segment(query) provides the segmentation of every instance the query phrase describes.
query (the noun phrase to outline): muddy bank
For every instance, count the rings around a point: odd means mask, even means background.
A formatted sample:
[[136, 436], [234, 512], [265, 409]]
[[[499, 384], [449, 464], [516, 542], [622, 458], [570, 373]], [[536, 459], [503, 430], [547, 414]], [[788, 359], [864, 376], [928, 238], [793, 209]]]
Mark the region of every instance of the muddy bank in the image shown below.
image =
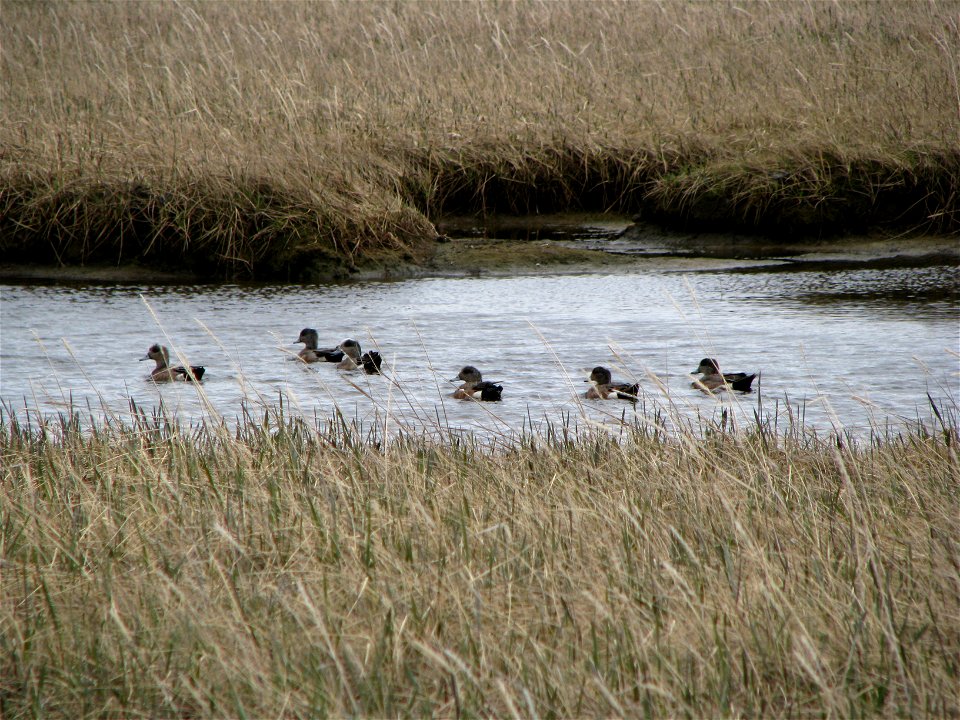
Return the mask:
[[[587, 272], [602, 269], [612, 270], [632, 266], [639, 259], [602, 250], [567, 247], [548, 242], [529, 243], [511, 240], [491, 240], [461, 239], [439, 242], [435, 251], [424, 263], [415, 263], [401, 256], [372, 259], [352, 266], [349, 270], [341, 267], [316, 268], [299, 281], [319, 282], [489, 275], [505, 275], [536, 272]], [[165, 271], [137, 265], [106, 266], [102, 265], [74, 266], [35, 265], [0, 263], [0, 281], [27, 281], [186, 284], [211, 282], [210, 278], [188, 271]]]
[[[873, 233], [853, 236], [797, 239], [728, 233], [687, 233], [667, 231], [649, 224], [635, 223], [605, 245], [606, 250], [629, 255], [713, 258], [731, 258], [743, 260], [781, 261], [790, 264], [833, 263], [864, 264], [894, 262], [910, 265], [960, 261], [960, 236], [939, 234], [899, 234]], [[596, 247], [588, 241], [586, 247]]]
[[[426, 277], [493, 276], [658, 270], [683, 271], [762, 268], [775, 265], [785, 269], [914, 266], [960, 264], [960, 239], [954, 236], [934, 235], [891, 236], [878, 234], [841, 238], [794, 241], [726, 233], [682, 233], [616, 216], [581, 214], [561, 214], [537, 216], [494, 216], [483, 221], [471, 216], [450, 216], [437, 223], [440, 232], [415, 258], [410, 252], [384, 252], [352, 264], [315, 262], [290, 280], [306, 282], [353, 281]], [[217, 281], [187, 269], [159, 269], [140, 264], [43, 265], [0, 263], [0, 280], [23, 281], [189, 284]]]

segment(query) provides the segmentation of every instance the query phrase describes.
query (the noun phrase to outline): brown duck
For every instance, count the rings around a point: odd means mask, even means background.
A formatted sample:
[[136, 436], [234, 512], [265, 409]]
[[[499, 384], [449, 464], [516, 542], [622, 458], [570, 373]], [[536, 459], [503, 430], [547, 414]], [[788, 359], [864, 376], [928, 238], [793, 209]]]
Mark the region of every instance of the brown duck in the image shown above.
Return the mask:
[[146, 355], [139, 360], [154, 360], [156, 365], [148, 378], [156, 382], [185, 381], [201, 381], [206, 369], [202, 366], [193, 366], [185, 367], [181, 366], [171, 367], [169, 363], [169, 352], [167, 348], [158, 344], [153, 344], [148, 350]]
[[612, 382], [612, 375], [609, 369], [602, 366], [597, 366], [592, 371], [588, 380], [592, 385], [585, 393], [586, 399], [623, 399], [636, 401], [639, 391], [639, 384], [619, 383]]
[[699, 367], [691, 374], [701, 374], [700, 378], [694, 381], [691, 386], [704, 392], [713, 392], [731, 389], [748, 393], [757, 374], [749, 374], [741, 372], [735, 373], [721, 373], [717, 361], [710, 358], [705, 358], [700, 361]]

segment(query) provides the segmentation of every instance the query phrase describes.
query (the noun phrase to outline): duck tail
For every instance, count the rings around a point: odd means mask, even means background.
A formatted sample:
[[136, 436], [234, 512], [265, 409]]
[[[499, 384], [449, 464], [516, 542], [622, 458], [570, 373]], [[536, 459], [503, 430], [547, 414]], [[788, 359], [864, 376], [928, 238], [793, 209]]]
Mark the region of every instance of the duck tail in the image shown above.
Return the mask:
[[637, 401], [639, 393], [639, 384], [632, 384], [634, 385], [624, 386], [617, 389], [617, 398], [633, 401]]
[[188, 382], [201, 381], [205, 372], [205, 367], [201, 366], [190, 366], [189, 368], [179, 367], [175, 368], [174, 372], [183, 376]]
[[483, 401], [501, 401], [503, 388], [499, 385], [495, 385], [491, 384], [485, 384], [486, 386], [481, 389], [480, 399]]
[[362, 355], [361, 360], [364, 370], [368, 374], [380, 374], [381, 370], [382, 360], [381, 354], [376, 351], [368, 351]]

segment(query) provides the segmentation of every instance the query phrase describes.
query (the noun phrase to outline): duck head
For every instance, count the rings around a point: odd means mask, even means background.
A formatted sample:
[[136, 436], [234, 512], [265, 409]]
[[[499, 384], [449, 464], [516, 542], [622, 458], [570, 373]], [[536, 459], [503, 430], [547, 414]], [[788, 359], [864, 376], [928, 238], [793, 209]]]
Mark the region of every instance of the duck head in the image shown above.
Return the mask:
[[612, 376], [610, 371], [606, 368], [602, 366], [597, 366], [592, 370], [588, 381], [596, 385], [606, 385], [612, 383]]
[[710, 375], [719, 373], [719, 367], [716, 360], [708, 358], [703, 358], [700, 362], [698, 368], [692, 374], [701, 374]]
[[297, 343], [303, 343], [306, 349], [316, 350], [318, 341], [318, 333], [315, 329], [309, 328], [304, 328], [300, 333]]
[[356, 341], [352, 339], [345, 339], [338, 347], [344, 354], [352, 359], [358, 364], [360, 364], [361, 354], [360, 344]]
[[476, 385], [482, 381], [482, 374], [476, 367], [468, 365], [462, 368], [454, 380], [460, 380], [469, 385]]
[[158, 367], [163, 367], [167, 366], [169, 359], [169, 353], [167, 348], [158, 344], [154, 344], [149, 347], [146, 355], [140, 359], [140, 361], [149, 360], [153, 360], [157, 363]]

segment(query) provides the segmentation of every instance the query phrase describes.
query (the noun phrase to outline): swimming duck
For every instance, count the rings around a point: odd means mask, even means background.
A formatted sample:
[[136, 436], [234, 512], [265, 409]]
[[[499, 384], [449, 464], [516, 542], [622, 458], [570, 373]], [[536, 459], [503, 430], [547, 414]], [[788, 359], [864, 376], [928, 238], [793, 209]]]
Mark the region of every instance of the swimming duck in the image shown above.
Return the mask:
[[156, 382], [181, 381], [201, 381], [206, 369], [202, 366], [190, 366], [186, 368], [182, 366], [170, 367], [169, 362], [169, 353], [167, 347], [154, 343], [148, 350], [146, 355], [139, 360], [154, 360], [156, 365], [148, 378]]
[[717, 361], [709, 358], [703, 358], [698, 367], [692, 374], [701, 374], [701, 378], [693, 382], [690, 386], [705, 392], [721, 391], [729, 388], [740, 391], [749, 392], [756, 374], [738, 373], [721, 373]]
[[477, 368], [468, 365], [463, 367], [458, 374], [452, 381], [462, 380], [463, 384], [454, 391], [452, 398], [464, 400], [471, 399], [486, 401], [500, 401], [503, 387], [488, 381], [483, 381], [481, 373]]
[[352, 339], [346, 339], [338, 345], [337, 350], [342, 351], [343, 355], [342, 359], [337, 364], [337, 369], [350, 371], [355, 370], [362, 365], [361, 348], [359, 343]]
[[362, 367], [367, 375], [381, 374], [382, 358], [380, 353], [376, 351], [361, 352], [361, 346], [356, 340], [346, 339], [338, 346], [338, 350], [342, 352], [343, 357], [337, 365], [337, 369], [351, 371]]
[[585, 393], [586, 399], [623, 399], [636, 401], [639, 391], [639, 384], [619, 383], [613, 383], [611, 372], [603, 366], [598, 366], [593, 369], [587, 382], [591, 382], [592, 386]]
[[318, 334], [315, 329], [305, 328], [301, 332], [296, 343], [302, 343], [306, 346], [298, 353], [298, 357], [305, 363], [324, 362], [339, 362], [344, 358], [344, 353], [336, 349], [326, 350], [322, 350], [318, 349]]

